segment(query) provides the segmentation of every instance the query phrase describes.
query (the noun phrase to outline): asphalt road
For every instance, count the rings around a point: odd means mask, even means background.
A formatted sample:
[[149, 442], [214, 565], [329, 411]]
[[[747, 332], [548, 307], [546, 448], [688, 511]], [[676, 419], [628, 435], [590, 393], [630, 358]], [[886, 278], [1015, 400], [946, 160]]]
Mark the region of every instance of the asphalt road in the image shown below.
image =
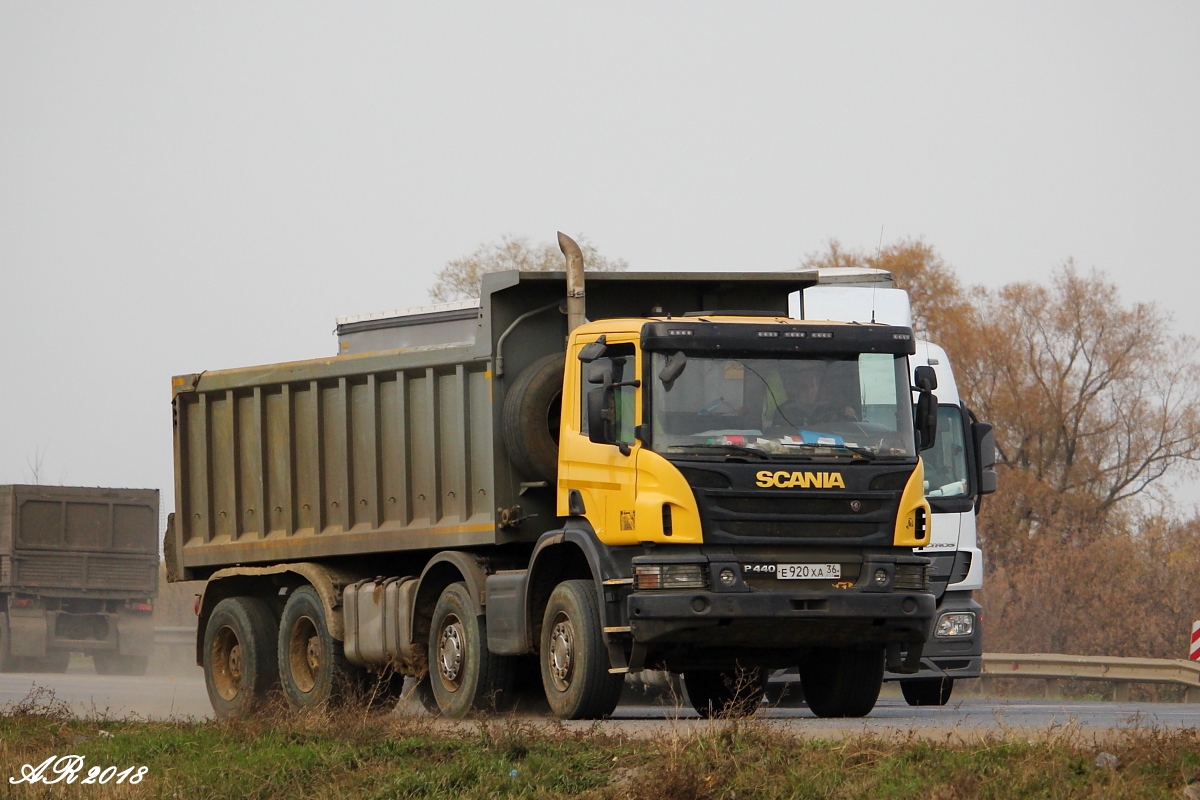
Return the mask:
[[[887, 689], [873, 712], [867, 718], [839, 721], [817, 719], [805, 708], [760, 710], [758, 717], [799, 733], [824, 737], [837, 737], [864, 732], [885, 733], [915, 733], [925, 736], [962, 735], [977, 732], [1001, 732], [1012, 729], [1046, 731], [1073, 724], [1083, 731], [1103, 731], [1132, 727], [1181, 728], [1200, 727], [1200, 705], [992, 699], [967, 697], [940, 708], [911, 708], [892, 690]], [[0, 707], [22, 702], [36, 686], [53, 691], [55, 699], [68, 703], [80, 716], [154, 718], [210, 716], [211, 710], [199, 668], [190, 668], [175, 675], [156, 675], [134, 678], [96, 675], [87, 670], [74, 670], [67, 674], [0, 674]], [[622, 705], [607, 726], [631, 735], [655, 735], [667, 730], [689, 729], [709, 725], [689, 710], [657, 706]], [[568, 723], [586, 728], [594, 723]]]

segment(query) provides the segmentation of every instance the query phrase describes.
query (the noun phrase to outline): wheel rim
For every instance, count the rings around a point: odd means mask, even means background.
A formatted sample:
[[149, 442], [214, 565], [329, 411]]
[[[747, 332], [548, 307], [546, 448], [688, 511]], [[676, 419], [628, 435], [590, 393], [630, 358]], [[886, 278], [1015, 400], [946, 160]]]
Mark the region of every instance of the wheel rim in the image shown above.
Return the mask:
[[293, 623], [289, 636], [288, 659], [290, 675], [297, 689], [303, 693], [311, 693], [316, 686], [321, 669], [321, 647], [316, 625], [310, 617], [301, 616]]
[[570, 688], [574, 667], [573, 650], [574, 631], [571, 619], [560, 612], [553, 620], [547, 657], [547, 661], [552, 682], [558, 691], [565, 692]]
[[465, 631], [461, 620], [454, 614], [447, 616], [438, 639], [437, 669], [440, 680], [444, 688], [450, 692], [455, 692], [461, 687], [465, 649]]
[[211, 656], [212, 668], [212, 680], [214, 687], [221, 698], [227, 701], [233, 701], [240, 693], [244, 677], [244, 668], [241, 645], [234, 631], [230, 627], [226, 626], [219, 629], [213, 639]]

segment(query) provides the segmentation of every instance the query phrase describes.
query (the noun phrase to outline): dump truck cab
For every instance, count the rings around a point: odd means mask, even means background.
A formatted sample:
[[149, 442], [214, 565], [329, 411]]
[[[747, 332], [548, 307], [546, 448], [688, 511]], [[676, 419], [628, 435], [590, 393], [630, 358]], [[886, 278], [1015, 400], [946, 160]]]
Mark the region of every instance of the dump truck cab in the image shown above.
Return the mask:
[[627, 632], [628, 668], [721, 672], [743, 667], [782, 667], [830, 657], [830, 648], [892, 650], [891, 665], [902, 669], [901, 651], [918, 650], [928, 633], [934, 607], [925, 576], [927, 561], [912, 551], [928, 542], [929, 508], [922, 493], [923, 473], [913, 421], [908, 356], [914, 351], [911, 329], [893, 326], [803, 322], [778, 315], [707, 313], [679, 318], [606, 320], [583, 325], [570, 335], [564, 383], [557, 504], [560, 517], [582, 519], [620, 567], [609, 577], [610, 593], [627, 592], [622, 617], [605, 626], [614, 634]]

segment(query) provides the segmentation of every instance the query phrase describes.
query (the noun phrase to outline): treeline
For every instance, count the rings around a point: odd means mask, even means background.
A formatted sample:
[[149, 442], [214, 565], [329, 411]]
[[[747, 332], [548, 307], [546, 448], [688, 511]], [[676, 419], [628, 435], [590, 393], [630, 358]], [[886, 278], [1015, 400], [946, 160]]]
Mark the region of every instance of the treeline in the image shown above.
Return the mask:
[[966, 404], [996, 428], [1001, 490], [984, 502], [979, 524], [987, 571], [980, 601], [984, 606], [986, 649], [993, 652], [1046, 652], [1175, 658], [1186, 657], [1192, 619], [1200, 618], [1200, 520], [1194, 507], [1178, 507], [1168, 485], [1192, 478], [1200, 452], [1200, 353], [1195, 340], [1174, 333], [1170, 317], [1152, 304], [1123, 302], [1117, 287], [1098, 272], [1083, 273], [1069, 260], [1042, 282], [1016, 282], [997, 288], [964, 285], [931, 246], [921, 241], [902, 241], [874, 253], [851, 252], [832, 242], [827, 251], [808, 256], [805, 266], [864, 265], [889, 270], [913, 299], [914, 325], [923, 336], [947, 348]]

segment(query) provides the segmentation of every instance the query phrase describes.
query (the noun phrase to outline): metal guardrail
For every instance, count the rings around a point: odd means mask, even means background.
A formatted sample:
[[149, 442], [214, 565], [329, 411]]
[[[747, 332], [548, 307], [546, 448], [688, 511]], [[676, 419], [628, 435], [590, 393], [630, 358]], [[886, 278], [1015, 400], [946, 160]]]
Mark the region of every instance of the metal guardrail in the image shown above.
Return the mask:
[[1057, 681], [1064, 679], [1106, 681], [1116, 683], [1115, 698], [1119, 701], [1128, 700], [1130, 683], [1154, 683], [1185, 686], [1184, 702], [1200, 702], [1200, 663], [1182, 659], [1166, 659], [1048, 654], [1023, 654], [987, 653], [982, 656], [984, 677], [1034, 678], [1047, 680], [1047, 695], [1051, 697], [1059, 696]]
[[[1130, 683], [1151, 683], [1180, 685], [1186, 688], [1184, 702], [1200, 703], [1200, 663], [1182, 659], [1164, 659], [1046, 654], [985, 653], [982, 657], [982, 671], [985, 678], [1047, 679], [1047, 696], [1059, 696], [1057, 680], [1089, 680], [1117, 683], [1114, 697], [1118, 700], [1127, 700]], [[155, 645], [193, 647], [195, 643], [196, 628], [188, 626], [155, 628]]]

